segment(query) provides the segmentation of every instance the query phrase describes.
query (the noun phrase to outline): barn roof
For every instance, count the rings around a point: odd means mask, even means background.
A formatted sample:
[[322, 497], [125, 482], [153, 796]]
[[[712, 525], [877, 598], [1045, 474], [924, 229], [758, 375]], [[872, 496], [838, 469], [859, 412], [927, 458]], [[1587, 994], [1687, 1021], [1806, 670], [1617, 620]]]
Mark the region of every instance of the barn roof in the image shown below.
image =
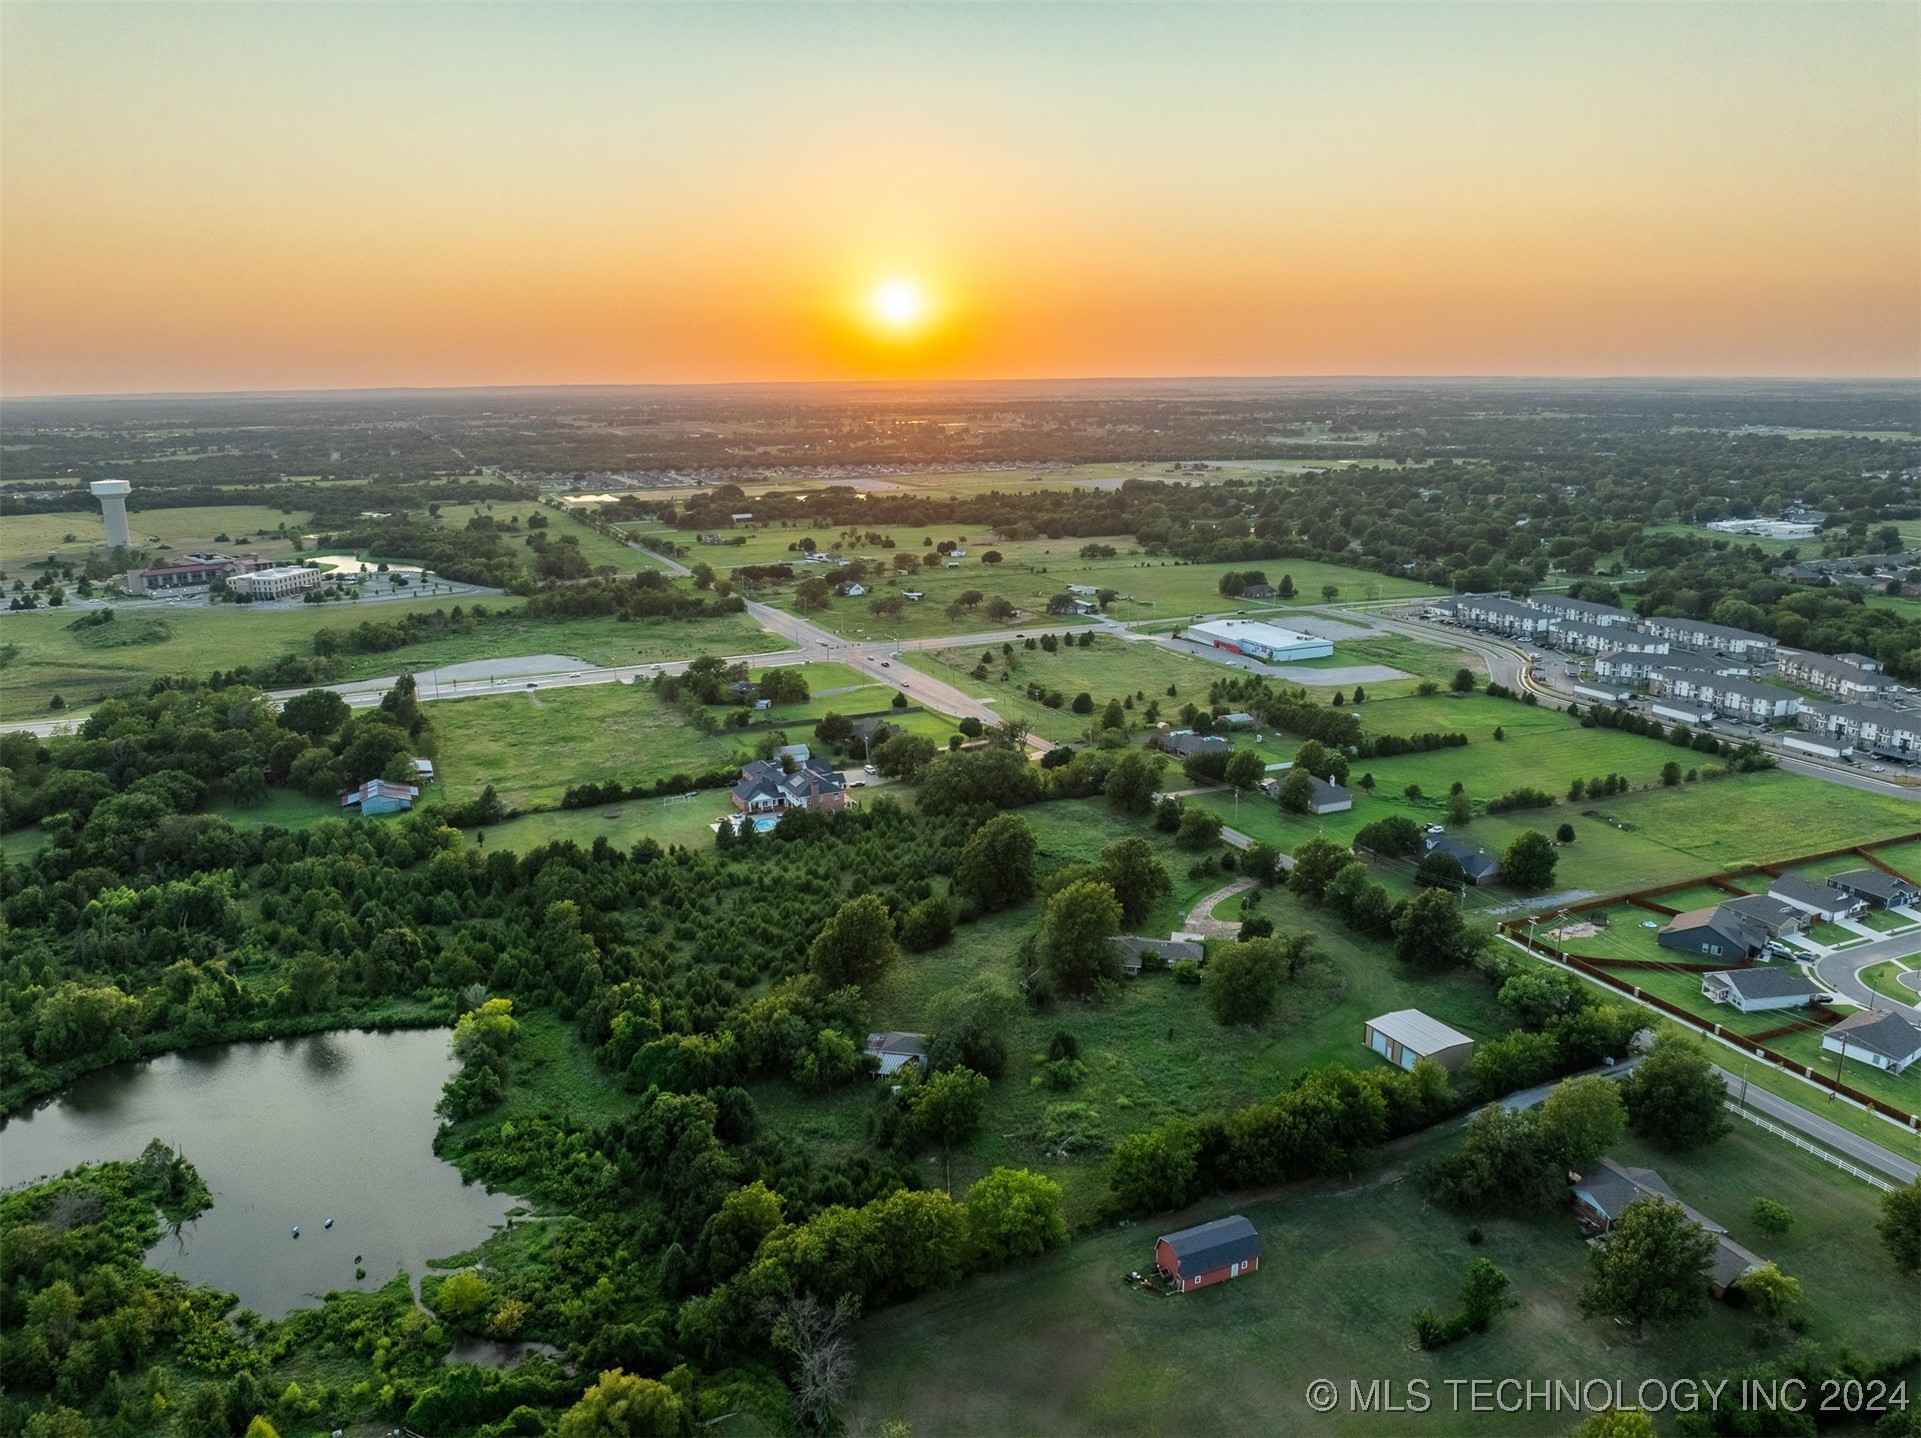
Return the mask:
[[1212, 1222], [1161, 1236], [1160, 1241], [1167, 1243], [1174, 1254], [1182, 1274], [1192, 1276], [1262, 1256], [1263, 1244], [1256, 1230], [1244, 1216], [1233, 1215]]

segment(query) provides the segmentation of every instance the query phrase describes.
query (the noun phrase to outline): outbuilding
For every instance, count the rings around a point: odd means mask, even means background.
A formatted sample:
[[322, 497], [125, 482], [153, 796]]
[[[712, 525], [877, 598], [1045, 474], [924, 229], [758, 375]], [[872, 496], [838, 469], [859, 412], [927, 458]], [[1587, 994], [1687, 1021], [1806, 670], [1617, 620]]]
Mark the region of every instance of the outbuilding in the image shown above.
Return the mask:
[[1471, 1057], [1474, 1046], [1473, 1039], [1417, 1009], [1403, 1009], [1378, 1016], [1364, 1023], [1364, 1042], [1366, 1046], [1400, 1068], [1412, 1069], [1421, 1058], [1429, 1058], [1451, 1070], [1458, 1068]]
[[1186, 630], [1186, 637], [1197, 642], [1266, 662], [1285, 662], [1331, 656], [1335, 649], [1330, 641], [1253, 620], [1227, 619], [1191, 625]]
[[1159, 1237], [1156, 1244], [1156, 1263], [1181, 1293], [1257, 1271], [1263, 1247], [1259, 1234], [1244, 1216], [1234, 1215]]

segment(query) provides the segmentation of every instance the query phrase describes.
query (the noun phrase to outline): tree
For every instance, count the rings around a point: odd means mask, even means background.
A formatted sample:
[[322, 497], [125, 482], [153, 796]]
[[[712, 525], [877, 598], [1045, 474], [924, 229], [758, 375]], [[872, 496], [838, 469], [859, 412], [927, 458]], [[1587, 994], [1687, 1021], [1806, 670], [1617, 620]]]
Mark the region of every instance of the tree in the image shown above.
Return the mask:
[[1242, 852], [1241, 871], [1253, 878], [1263, 887], [1273, 886], [1281, 876], [1281, 862], [1283, 855], [1277, 847], [1257, 840]]
[[1558, 843], [1565, 845], [1575, 842], [1576, 832], [1571, 822], [1563, 822], [1558, 826], [1555, 837]]
[[902, 917], [899, 929], [900, 942], [909, 952], [925, 952], [941, 947], [951, 939], [958, 916], [958, 910], [952, 899], [944, 895], [936, 894], [913, 905]]
[[1355, 835], [1352, 847], [1357, 851], [1365, 851], [1387, 858], [1402, 857], [1416, 853], [1419, 849], [1422, 833], [1421, 827], [1410, 818], [1400, 815], [1393, 815], [1364, 825]]
[[1664, 787], [1676, 787], [1682, 783], [1682, 766], [1676, 761], [1671, 760], [1663, 764], [1661, 771], [1661, 781]]
[[677, 1438], [683, 1429], [680, 1398], [665, 1384], [627, 1374], [623, 1369], [603, 1370], [598, 1379], [561, 1418], [555, 1430], [559, 1438]]
[[1577, 1300], [1583, 1313], [1618, 1317], [1639, 1333], [1649, 1324], [1667, 1324], [1701, 1313], [1707, 1306], [1706, 1274], [1717, 1244], [1679, 1205], [1652, 1195], [1632, 1201], [1613, 1224], [1605, 1242], [1592, 1251], [1589, 1280]]
[[1071, 712], [1080, 715], [1092, 714], [1095, 706], [1092, 694], [1085, 691], [1076, 694], [1070, 705]]
[[494, 1296], [492, 1287], [484, 1277], [473, 1269], [462, 1269], [443, 1278], [433, 1298], [433, 1308], [444, 1318], [465, 1331], [476, 1331], [493, 1305]]
[[1059, 1183], [1023, 1169], [996, 1168], [973, 1184], [965, 1198], [970, 1244], [977, 1267], [989, 1268], [1034, 1257], [1047, 1250], [1064, 1245], [1068, 1237]]
[[1475, 947], [1452, 895], [1444, 889], [1424, 889], [1409, 902], [1395, 923], [1397, 957], [1411, 967], [1427, 971], [1437, 971], [1457, 966], [1471, 955]]
[[845, 902], [822, 927], [809, 950], [809, 967], [831, 990], [848, 985], [868, 985], [878, 978], [897, 956], [894, 921], [879, 895], [868, 893]]
[[873, 752], [873, 763], [877, 772], [884, 776], [911, 780], [917, 777], [936, 756], [936, 748], [931, 740], [902, 732], [892, 735]]
[[1757, 1196], [1751, 1203], [1749, 1211], [1750, 1218], [1757, 1228], [1770, 1237], [1778, 1237], [1787, 1232], [1794, 1222], [1794, 1215], [1791, 1210], [1776, 1200], [1765, 1196]]
[[1037, 846], [1032, 830], [1019, 815], [999, 814], [976, 829], [963, 846], [955, 868], [954, 885], [962, 892], [972, 896], [983, 911], [994, 912], [1026, 901], [1035, 892], [1034, 863]]
[[1197, 1169], [1197, 1143], [1191, 1131], [1178, 1120], [1146, 1132], [1130, 1135], [1116, 1144], [1108, 1165], [1107, 1181], [1121, 1210], [1132, 1212], [1156, 1211], [1180, 1207], [1187, 1202]]
[[1349, 761], [1344, 753], [1317, 740], [1310, 739], [1301, 745], [1295, 755], [1294, 766], [1322, 779], [1344, 784], [1349, 773]]
[[1530, 829], [1515, 838], [1505, 851], [1500, 864], [1500, 877], [1513, 887], [1536, 892], [1547, 889], [1552, 882], [1558, 862], [1558, 856], [1552, 843], [1544, 833]]
[[1620, 1139], [1626, 1125], [1626, 1109], [1615, 1082], [1599, 1075], [1587, 1075], [1564, 1080], [1555, 1086], [1541, 1107], [1540, 1119], [1543, 1142], [1561, 1169], [1585, 1173]]
[[1618, 1409], [1610, 1408], [1593, 1413], [1581, 1423], [1574, 1433], [1574, 1438], [1656, 1438], [1656, 1430], [1650, 1416], [1641, 1409]]
[[1308, 813], [1315, 794], [1314, 777], [1305, 769], [1298, 766], [1288, 772], [1279, 785], [1278, 804], [1286, 812], [1300, 814]]
[[1333, 841], [1318, 836], [1298, 846], [1293, 857], [1294, 861], [1288, 880], [1288, 888], [1315, 903], [1321, 902], [1332, 879], [1352, 861], [1351, 852]]
[[920, 1142], [933, 1144], [944, 1152], [974, 1136], [983, 1116], [990, 1082], [986, 1077], [965, 1067], [957, 1067], [932, 1074], [917, 1090], [910, 1113], [911, 1131]]
[[1324, 601], [1331, 602], [1338, 599], [1340, 592], [1339, 585], [1329, 583], [1322, 586], [1321, 593]]
[[1457, 893], [1463, 891], [1466, 886], [1465, 872], [1458, 860], [1451, 854], [1438, 849], [1423, 857], [1417, 864], [1414, 876], [1414, 883], [1422, 888]]
[[1109, 770], [1102, 790], [1113, 808], [1126, 813], [1145, 814], [1152, 808], [1154, 796], [1158, 789], [1165, 762], [1162, 756], [1141, 748], [1132, 748], [1120, 756]]
[[1112, 842], [1101, 851], [1100, 870], [1121, 905], [1123, 921], [1130, 926], [1139, 923], [1171, 889], [1170, 877], [1147, 840], [1134, 836]]
[[1231, 944], [1213, 954], [1203, 970], [1203, 995], [1215, 1020], [1225, 1026], [1259, 1026], [1270, 1013], [1287, 967], [1282, 947], [1269, 938]]
[[1749, 1304], [1761, 1318], [1770, 1322], [1781, 1323], [1802, 1300], [1802, 1287], [1796, 1279], [1782, 1272], [1773, 1261], [1768, 1261], [1741, 1278], [1736, 1285], [1746, 1297]]
[[1295, 583], [1290, 574], [1284, 574], [1277, 588], [1277, 597], [1284, 599], [1290, 599], [1296, 596], [1297, 591]]
[[1457, 787], [1455, 792], [1450, 793], [1446, 802], [1445, 813], [1447, 826], [1451, 828], [1461, 828], [1471, 823], [1473, 817], [1472, 804], [1468, 795]]
[[1122, 911], [1111, 887], [1103, 881], [1081, 880], [1063, 887], [1048, 900], [1038, 937], [1039, 957], [1056, 990], [1064, 994], [1087, 994], [1119, 978], [1119, 960], [1108, 940], [1119, 931]]
[[1910, 1277], [1921, 1272], [1921, 1178], [1903, 1187], [1892, 1190], [1882, 1199], [1882, 1213], [1875, 1230], [1901, 1273]]
[[1494, 1318], [1512, 1302], [1506, 1297], [1511, 1282], [1508, 1275], [1486, 1258], [1477, 1258], [1470, 1265], [1462, 1280], [1461, 1293], [1466, 1324], [1471, 1331], [1482, 1332], [1490, 1326]]
[[1200, 849], [1208, 847], [1219, 841], [1224, 825], [1223, 817], [1208, 810], [1197, 808], [1188, 808], [1183, 811], [1176, 835], [1176, 842], [1186, 848]]
[[344, 698], [330, 690], [314, 689], [283, 702], [278, 721], [279, 726], [317, 743], [336, 732], [350, 716], [351, 711]]
[[1265, 775], [1265, 763], [1256, 751], [1249, 749], [1238, 749], [1229, 757], [1224, 773], [1225, 782], [1233, 788], [1245, 791], [1257, 788]]
[[1460, 1208], [1545, 1209], [1565, 1199], [1565, 1173], [1547, 1147], [1538, 1113], [1512, 1110], [1499, 1103], [1489, 1103], [1478, 1112], [1468, 1126], [1466, 1142], [1458, 1153], [1437, 1161], [1427, 1170], [1430, 1193], [1439, 1201]]
[[1674, 1030], [1659, 1033], [1650, 1049], [1621, 1086], [1632, 1127], [1653, 1143], [1679, 1151], [1696, 1149], [1730, 1130], [1724, 1107], [1726, 1088], [1698, 1043]]
[[1472, 670], [1462, 667], [1456, 671], [1450, 682], [1451, 692], [1464, 694], [1473, 692], [1476, 687], [1476, 680]]

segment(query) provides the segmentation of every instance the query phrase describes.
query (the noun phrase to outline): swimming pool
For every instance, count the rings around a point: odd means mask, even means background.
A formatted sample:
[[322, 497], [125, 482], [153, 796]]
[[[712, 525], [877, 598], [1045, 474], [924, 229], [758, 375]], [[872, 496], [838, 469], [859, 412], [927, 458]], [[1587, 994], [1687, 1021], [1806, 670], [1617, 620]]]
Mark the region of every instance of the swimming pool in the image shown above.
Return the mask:
[[766, 833], [772, 831], [777, 825], [779, 821], [779, 815], [764, 815], [755, 817], [752, 822], [753, 830], [758, 833]]

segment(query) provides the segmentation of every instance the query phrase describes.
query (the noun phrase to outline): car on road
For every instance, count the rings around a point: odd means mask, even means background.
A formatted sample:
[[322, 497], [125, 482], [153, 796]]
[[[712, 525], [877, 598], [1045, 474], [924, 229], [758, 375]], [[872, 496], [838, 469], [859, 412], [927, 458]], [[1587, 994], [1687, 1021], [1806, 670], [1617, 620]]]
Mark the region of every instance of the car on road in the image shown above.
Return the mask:
[[568, 677], [575, 678], [582, 677], [581, 671], [574, 671], [569, 673]]
[[891, 667], [891, 662], [887, 660], [880, 661], [881, 667]]
[[1886, 766], [1877, 764], [1871, 767], [1871, 772], [1877, 774], [1883, 774], [1889, 771]]
[[872, 764], [868, 764], [863, 767], [863, 772], [867, 774], [876, 774], [877, 770], [876, 766]]
[[534, 682], [529, 682], [524, 686], [529, 689], [533, 689], [537, 688], [537, 684]]

